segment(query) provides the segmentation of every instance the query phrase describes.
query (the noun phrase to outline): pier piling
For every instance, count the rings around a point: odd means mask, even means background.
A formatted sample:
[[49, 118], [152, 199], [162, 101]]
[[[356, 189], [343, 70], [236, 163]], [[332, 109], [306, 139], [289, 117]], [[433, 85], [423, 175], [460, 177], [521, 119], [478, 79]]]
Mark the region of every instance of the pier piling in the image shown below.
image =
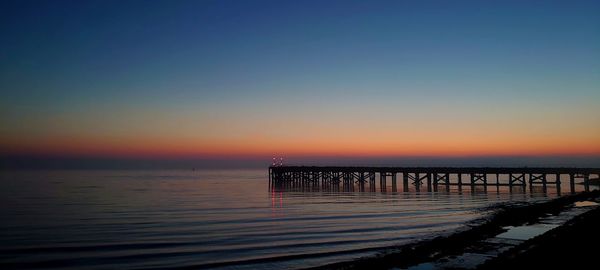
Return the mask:
[[[590, 190], [590, 176], [600, 177], [600, 168], [582, 168], [546, 167], [542, 168], [520, 167], [382, 167], [300, 166], [270, 166], [268, 174], [268, 189], [292, 188], [306, 190], [310, 189], [335, 190], [354, 191], [355, 187], [364, 192], [367, 184], [370, 191], [377, 191], [376, 178], [379, 174], [379, 190], [383, 192], [387, 191], [387, 178], [390, 176], [392, 192], [398, 192], [398, 177], [402, 177], [402, 191], [406, 192], [410, 190], [410, 184], [414, 185], [416, 192], [420, 191], [424, 183], [428, 192], [437, 190], [442, 183], [445, 187], [446, 191], [450, 191], [450, 187], [456, 185], [460, 191], [464, 184], [470, 185], [473, 191], [477, 187], [482, 187], [485, 191], [489, 185], [496, 186], [498, 191], [500, 186], [507, 186], [511, 189], [516, 186], [520, 186], [526, 191], [528, 183], [531, 191], [534, 186], [541, 186], [545, 192], [548, 184], [556, 184], [557, 193], [561, 190], [561, 175], [568, 175], [570, 192], [575, 193], [577, 180], [581, 180], [585, 190]], [[470, 183], [463, 182], [463, 173], [470, 176]], [[488, 175], [495, 175], [495, 181], [488, 182]], [[551, 182], [552, 178], [547, 175], [554, 175], [554, 182]]]

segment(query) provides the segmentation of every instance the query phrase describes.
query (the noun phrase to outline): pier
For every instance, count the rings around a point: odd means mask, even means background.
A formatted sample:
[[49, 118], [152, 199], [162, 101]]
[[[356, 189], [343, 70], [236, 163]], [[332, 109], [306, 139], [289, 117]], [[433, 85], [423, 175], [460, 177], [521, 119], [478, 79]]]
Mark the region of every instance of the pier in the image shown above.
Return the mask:
[[[379, 190], [383, 192], [387, 191], [398, 192], [401, 184], [402, 191], [437, 191], [441, 188], [449, 191], [451, 186], [457, 186], [460, 191], [465, 185], [473, 189], [480, 187], [485, 191], [489, 187], [498, 187], [505, 186], [510, 188], [519, 187], [525, 191], [529, 186], [530, 190], [539, 187], [545, 191], [548, 186], [555, 186], [559, 193], [563, 182], [568, 182], [570, 192], [575, 193], [577, 183], [583, 183], [585, 191], [590, 191], [590, 179], [600, 178], [600, 168], [534, 167], [377, 167], [357, 166], [353, 167], [337, 166], [270, 166], [269, 171], [269, 187], [277, 189], [293, 189], [297, 188], [314, 190], [373, 191]], [[387, 185], [391, 182], [391, 186]]]

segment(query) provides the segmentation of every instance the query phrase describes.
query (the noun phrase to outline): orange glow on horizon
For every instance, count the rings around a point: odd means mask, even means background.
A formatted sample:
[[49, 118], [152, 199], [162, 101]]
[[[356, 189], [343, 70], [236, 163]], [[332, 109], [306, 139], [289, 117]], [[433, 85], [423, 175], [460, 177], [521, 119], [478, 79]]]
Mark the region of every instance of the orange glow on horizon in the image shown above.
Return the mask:
[[571, 110], [562, 110], [546, 107], [531, 111], [529, 107], [516, 107], [506, 110], [502, 107], [480, 108], [461, 104], [456, 108], [446, 107], [442, 110], [425, 110], [414, 112], [394, 111], [399, 107], [389, 105], [377, 110], [314, 111], [303, 108], [291, 108], [281, 114], [271, 115], [268, 107], [264, 111], [239, 108], [227, 112], [217, 108], [191, 109], [176, 108], [172, 110], [138, 109], [41, 115], [22, 120], [27, 124], [15, 122], [10, 125], [0, 135], [0, 153], [52, 155], [138, 157], [146, 158], [179, 157], [234, 157], [311, 156], [368, 157], [419, 156], [538, 156], [561, 155], [600, 155], [600, 126], [592, 123], [598, 123], [600, 115], [595, 106], [580, 106]]
[[79, 138], [68, 138], [29, 142], [5, 141], [2, 145], [2, 152], [14, 154], [91, 156], [124, 157], [171, 158], [204, 157], [266, 157], [274, 155], [293, 156], [320, 156], [365, 157], [422, 156], [438, 156], [442, 157], [465, 156], [539, 156], [562, 155], [600, 155], [600, 141], [575, 141], [551, 139], [522, 140], [493, 140], [489, 138], [471, 138], [467, 139], [451, 138], [434, 140], [423, 138], [416, 138], [401, 140], [394, 140], [390, 138], [371, 139], [345, 138], [341, 137], [336, 141], [309, 139], [290, 142], [271, 140], [264, 138], [254, 138], [244, 142], [237, 141], [218, 141], [204, 142], [189, 140], [152, 140], [139, 138], [112, 140], [87, 140]]

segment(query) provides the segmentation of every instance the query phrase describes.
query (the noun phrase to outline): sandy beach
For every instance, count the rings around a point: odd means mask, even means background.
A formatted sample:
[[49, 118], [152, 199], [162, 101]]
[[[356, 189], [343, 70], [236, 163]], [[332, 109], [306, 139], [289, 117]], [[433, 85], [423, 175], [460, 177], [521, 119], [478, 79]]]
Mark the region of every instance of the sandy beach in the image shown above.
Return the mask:
[[[592, 191], [558, 198], [547, 202], [499, 205], [495, 214], [472, 222], [456, 232], [432, 239], [394, 248], [384, 251], [377, 256], [323, 266], [311, 269], [473, 269], [507, 269], [511, 267], [554, 267], [558, 265], [572, 267], [586, 265], [586, 260], [575, 259], [593, 255], [594, 251], [585, 247], [590, 244], [597, 243], [597, 229], [600, 222], [600, 210], [597, 206], [597, 202], [600, 198], [600, 192]], [[529, 228], [551, 223], [558, 224], [547, 231], [531, 232], [509, 237], [502, 237], [513, 228]], [[546, 222], [540, 221], [546, 218]]]

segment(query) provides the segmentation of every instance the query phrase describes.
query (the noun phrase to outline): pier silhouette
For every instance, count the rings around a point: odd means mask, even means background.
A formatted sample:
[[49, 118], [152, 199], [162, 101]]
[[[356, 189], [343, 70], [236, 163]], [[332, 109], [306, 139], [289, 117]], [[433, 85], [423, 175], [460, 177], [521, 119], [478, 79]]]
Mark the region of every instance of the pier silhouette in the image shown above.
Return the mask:
[[556, 186], [557, 192], [560, 193], [562, 181], [568, 181], [570, 193], [575, 193], [575, 183], [582, 181], [585, 191], [590, 191], [590, 177], [596, 176], [600, 179], [600, 168], [537, 167], [378, 167], [356, 166], [351, 167], [341, 166], [289, 166], [280, 165], [269, 167], [269, 188], [280, 189], [324, 190], [364, 191], [367, 189], [371, 191], [379, 190], [383, 192], [388, 190], [387, 180], [391, 180], [391, 192], [397, 192], [399, 181], [401, 181], [403, 191], [410, 191], [412, 187], [414, 191], [438, 191], [441, 187], [450, 192], [450, 186], [457, 186], [460, 191], [464, 185], [474, 190], [481, 188], [485, 191], [491, 186], [499, 187], [520, 188], [526, 192], [528, 185], [530, 190], [541, 188], [545, 192], [548, 186]]

